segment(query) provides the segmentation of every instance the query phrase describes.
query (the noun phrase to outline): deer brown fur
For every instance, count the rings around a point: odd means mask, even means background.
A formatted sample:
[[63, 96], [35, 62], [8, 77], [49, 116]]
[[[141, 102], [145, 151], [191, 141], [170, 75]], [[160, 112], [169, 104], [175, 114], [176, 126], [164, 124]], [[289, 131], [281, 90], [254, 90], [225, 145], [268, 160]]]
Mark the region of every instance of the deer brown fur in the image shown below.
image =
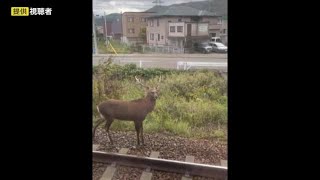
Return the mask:
[[[96, 129], [101, 123], [105, 122], [105, 129], [107, 133], [110, 143], [114, 144], [109, 132], [109, 129], [114, 119], [125, 121], [134, 121], [136, 131], [137, 135], [137, 144], [140, 145], [140, 140], [139, 135], [141, 135], [141, 141], [144, 145], [143, 130], [143, 122], [147, 115], [152, 112], [156, 104], [156, 100], [158, 97], [158, 87], [154, 88], [151, 88], [142, 84], [140, 80], [136, 78], [137, 82], [146, 88], [146, 96], [143, 98], [129, 101], [117, 100], [112, 99], [101, 103], [97, 106], [97, 108], [101, 118], [94, 127], [93, 134], [94, 138]], [[161, 77], [159, 81], [160, 83]]]

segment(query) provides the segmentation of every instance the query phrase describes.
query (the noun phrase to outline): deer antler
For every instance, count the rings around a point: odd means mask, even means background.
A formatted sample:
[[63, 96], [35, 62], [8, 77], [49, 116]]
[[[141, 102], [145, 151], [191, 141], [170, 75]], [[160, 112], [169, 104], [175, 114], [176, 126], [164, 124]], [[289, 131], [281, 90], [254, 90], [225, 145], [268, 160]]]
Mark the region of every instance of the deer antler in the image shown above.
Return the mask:
[[143, 84], [142, 81], [135, 76], [135, 78], [138, 84], [142, 85], [144, 87], [149, 88], [149, 87]]

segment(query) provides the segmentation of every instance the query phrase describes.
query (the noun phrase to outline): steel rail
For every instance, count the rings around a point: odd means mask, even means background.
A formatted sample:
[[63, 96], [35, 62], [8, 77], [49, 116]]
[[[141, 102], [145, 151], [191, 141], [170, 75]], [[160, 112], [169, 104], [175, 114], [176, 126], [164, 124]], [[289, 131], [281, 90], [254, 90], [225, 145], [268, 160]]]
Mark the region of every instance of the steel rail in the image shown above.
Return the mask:
[[215, 178], [222, 179], [227, 179], [227, 167], [217, 166], [204, 164], [185, 162], [173, 160], [160, 159], [158, 158], [143, 157], [132, 155], [113, 153], [104, 152], [98, 151], [93, 151], [93, 161], [103, 163], [115, 163], [118, 165], [128, 166], [142, 168], [150, 168], [156, 170], [177, 173], [182, 174], [187, 173], [192, 176], [199, 176]]

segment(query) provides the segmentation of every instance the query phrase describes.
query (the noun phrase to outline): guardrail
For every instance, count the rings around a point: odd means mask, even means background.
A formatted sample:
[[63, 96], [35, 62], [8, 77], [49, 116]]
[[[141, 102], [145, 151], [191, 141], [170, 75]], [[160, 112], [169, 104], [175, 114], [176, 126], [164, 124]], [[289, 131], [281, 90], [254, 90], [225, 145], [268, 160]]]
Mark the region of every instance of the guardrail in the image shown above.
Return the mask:
[[227, 63], [223, 63], [209, 62], [190, 62], [178, 61], [177, 64], [177, 69], [183, 68], [183, 70], [188, 70], [192, 67], [220, 67], [227, 68]]

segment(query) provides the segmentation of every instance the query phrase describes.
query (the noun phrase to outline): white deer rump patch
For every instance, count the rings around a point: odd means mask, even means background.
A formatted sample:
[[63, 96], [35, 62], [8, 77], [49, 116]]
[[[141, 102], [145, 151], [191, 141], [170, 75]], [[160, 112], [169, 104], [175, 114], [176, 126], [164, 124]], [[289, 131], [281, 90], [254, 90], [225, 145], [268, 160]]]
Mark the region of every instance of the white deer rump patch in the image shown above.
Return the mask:
[[101, 118], [105, 119], [105, 117], [100, 113], [99, 108], [97, 105], [97, 109], [99, 114]]

